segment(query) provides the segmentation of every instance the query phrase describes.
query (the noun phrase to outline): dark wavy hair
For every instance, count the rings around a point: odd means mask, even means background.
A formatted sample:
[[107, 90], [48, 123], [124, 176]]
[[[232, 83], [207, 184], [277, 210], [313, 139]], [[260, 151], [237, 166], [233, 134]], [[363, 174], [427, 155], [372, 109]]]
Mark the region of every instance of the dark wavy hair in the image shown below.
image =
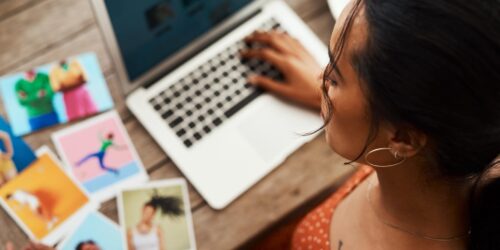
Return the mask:
[[169, 196], [163, 196], [156, 194], [154, 194], [149, 201], [144, 204], [144, 207], [149, 206], [154, 208], [155, 210], [160, 209], [161, 214], [163, 215], [167, 215], [173, 217], [177, 217], [183, 214], [184, 214], [182, 200], [177, 197]]
[[335, 67], [342, 53], [354, 19], [363, 7], [368, 27], [367, 38], [363, 47], [354, 51], [349, 60], [361, 79], [363, 92], [367, 98], [372, 124], [365, 146], [358, 159], [365, 154], [368, 144], [372, 142], [382, 121], [397, 125], [409, 125], [427, 135], [430, 142], [425, 154], [439, 169], [432, 169], [437, 176], [456, 181], [475, 181], [475, 187], [471, 195], [471, 212], [470, 216], [471, 232], [468, 248], [476, 250], [500, 249], [500, 179], [484, 178], [498, 162], [500, 150], [500, 0], [495, 0], [355, 0], [353, 8], [349, 14], [324, 75], [323, 94], [328, 111], [325, 121], [325, 125], [332, 119], [334, 107], [327, 95], [327, 84], [335, 84], [325, 79]]
[[88, 241], [83, 241], [78, 244], [75, 248], [75, 250], [82, 250], [83, 248], [83, 246], [88, 244], [96, 246], [98, 244], [94, 241], [92, 240], [86, 240]]

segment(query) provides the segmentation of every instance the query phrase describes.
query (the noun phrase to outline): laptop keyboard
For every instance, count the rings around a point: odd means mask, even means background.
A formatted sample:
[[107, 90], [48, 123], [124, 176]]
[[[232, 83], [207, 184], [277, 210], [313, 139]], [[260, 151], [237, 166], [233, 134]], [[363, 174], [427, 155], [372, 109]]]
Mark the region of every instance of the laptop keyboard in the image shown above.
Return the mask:
[[[255, 87], [247, 82], [248, 74], [260, 74], [278, 80], [282, 80], [283, 76], [275, 67], [268, 63], [257, 59], [244, 60], [240, 58], [239, 51], [244, 49], [262, 47], [262, 44], [248, 44], [243, 41], [238, 41], [216, 55], [182, 78], [176, 83], [171, 85], [149, 100], [150, 105], [157, 111], [162, 118], [181, 140], [186, 147], [190, 148], [209, 134], [244, 107], [262, 94], [263, 90]], [[284, 31], [274, 19], [270, 19], [257, 30], [267, 31], [272, 30]]]

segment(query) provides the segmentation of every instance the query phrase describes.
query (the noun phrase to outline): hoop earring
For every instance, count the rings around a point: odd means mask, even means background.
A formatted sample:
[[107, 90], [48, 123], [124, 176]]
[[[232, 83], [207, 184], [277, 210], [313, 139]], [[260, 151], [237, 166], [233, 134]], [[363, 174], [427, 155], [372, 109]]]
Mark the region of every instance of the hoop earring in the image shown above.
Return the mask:
[[406, 159], [406, 157], [404, 155], [399, 157], [398, 152], [394, 152], [393, 155], [396, 160], [400, 160], [399, 161], [393, 164], [383, 165], [375, 164], [369, 161], [368, 159], [369, 155], [370, 155], [376, 152], [382, 151], [386, 151], [386, 150], [390, 152], [392, 149], [387, 147], [385, 148], [378, 148], [370, 151], [366, 154], [365, 155], [365, 160], [369, 165], [373, 167], [384, 168], [393, 167], [402, 164]]

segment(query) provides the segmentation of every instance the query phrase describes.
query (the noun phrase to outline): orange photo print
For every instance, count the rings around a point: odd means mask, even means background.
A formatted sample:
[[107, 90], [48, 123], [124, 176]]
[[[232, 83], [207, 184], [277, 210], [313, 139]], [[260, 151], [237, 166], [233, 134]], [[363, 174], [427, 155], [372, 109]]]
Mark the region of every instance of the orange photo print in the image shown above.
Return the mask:
[[17, 177], [5, 185], [0, 190], [0, 195], [3, 205], [9, 213], [30, 237], [37, 240], [42, 240], [50, 234], [73, 215], [89, 203], [89, 198], [62, 169], [49, 154], [43, 154]]

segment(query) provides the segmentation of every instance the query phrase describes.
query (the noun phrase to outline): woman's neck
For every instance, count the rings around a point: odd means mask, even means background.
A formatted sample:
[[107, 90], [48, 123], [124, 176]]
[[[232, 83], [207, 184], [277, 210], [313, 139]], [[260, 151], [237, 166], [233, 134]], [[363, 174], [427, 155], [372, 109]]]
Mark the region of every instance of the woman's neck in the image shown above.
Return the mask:
[[432, 179], [425, 175], [425, 169], [420, 165], [408, 161], [401, 165], [390, 168], [382, 168], [376, 169], [376, 178], [369, 180], [373, 182], [373, 187], [370, 191], [374, 208], [384, 222], [392, 224], [412, 232], [428, 236], [439, 238], [444, 238], [457, 236], [466, 234], [469, 227], [468, 217], [469, 211], [469, 197], [471, 185], [467, 183], [454, 183], [443, 180], [436, 179]]
[[148, 227], [152, 226], [152, 221], [150, 220], [141, 220], [140, 225], [146, 226]]

